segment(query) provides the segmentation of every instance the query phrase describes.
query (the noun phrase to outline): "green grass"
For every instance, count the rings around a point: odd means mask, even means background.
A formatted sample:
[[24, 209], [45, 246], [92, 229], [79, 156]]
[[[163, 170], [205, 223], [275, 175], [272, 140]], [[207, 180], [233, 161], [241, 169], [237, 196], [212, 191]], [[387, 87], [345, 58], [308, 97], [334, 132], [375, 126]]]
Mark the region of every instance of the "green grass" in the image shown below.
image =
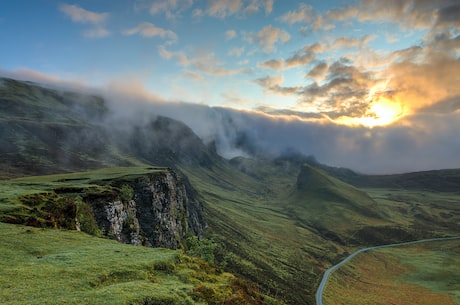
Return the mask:
[[430, 305], [434, 304], [453, 305], [460, 304], [460, 284], [458, 277], [460, 270], [460, 240], [438, 241], [420, 244], [383, 249], [362, 253], [333, 273], [330, 278], [324, 294], [325, 298], [325, 304], [347, 304], [351, 305], [370, 304], [386, 305], [397, 304], [411, 304]]
[[[442, 193], [381, 189], [359, 189], [343, 182], [318, 169], [313, 168], [313, 186], [298, 189], [296, 180], [301, 168], [289, 163], [276, 164], [269, 161], [241, 159], [226, 163], [216, 164], [210, 168], [191, 167], [182, 169], [200, 195], [205, 199], [209, 234], [223, 243], [226, 255], [222, 255], [229, 270], [258, 284], [261, 289], [284, 300], [290, 304], [313, 303], [315, 290], [323, 271], [353, 250], [362, 246], [388, 243], [420, 238], [453, 234], [460, 230], [453, 223], [460, 223], [460, 215], [457, 211], [460, 195]], [[434, 219], [428, 217], [433, 212], [437, 215], [443, 215], [451, 218], [438, 217]], [[413, 213], [405, 213], [406, 206], [416, 208]], [[406, 203], [399, 201], [398, 196], [406, 196]]]
[[201, 260], [183, 255], [180, 251], [127, 245], [113, 241], [90, 236], [80, 232], [42, 229], [0, 223], [0, 304], [7, 304], [165, 304], [247, 304], [249, 299], [259, 299], [252, 304], [268, 304], [270, 299], [263, 296], [229, 273], [223, 273]]
[[12, 204], [17, 203], [15, 199], [20, 196], [43, 192], [47, 192], [62, 188], [97, 188], [106, 184], [115, 179], [121, 179], [140, 176], [147, 174], [158, 173], [164, 172], [167, 169], [163, 167], [141, 166], [136, 167], [111, 167], [88, 171], [52, 175], [34, 176], [5, 180], [0, 180], [0, 210], [11, 208]]
[[402, 262], [400, 263], [411, 267], [411, 271], [401, 276], [401, 280], [421, 286], [438, 293], [449, 294], [460, 304], [460, 283], [459, 279], [460, 271], [460, 241], [456, 240], [454, 241], [445, 241], [432, 243], [421, 245], [407, 249], [396, 249], [396, 251], [387, 251], [387, 253], [396, 256]]
[[[346, 250], [319, 236], [315, 230], [301, 225], [287, 213], [284, 199], [295, 183], [298, 170], [283, 171], [283, 166], [274, 166], [259, 162], [257, 171], [244, 174], [228, 164], [223, 163], [209, 169], [201, 168], [183, 169], [192, 184], [203, 197], [206, 203], [206, 214], [210, 229], [208, 233], [223, 243], [225, 253], [221, 259], [225, 260], [229, 270], [258, 284], [260, 289], [291, 304], [310, 302], [314, 297], [316, 281], [320, 277], [322, 264], [341, 255]], [[261, 176], [259, 171], [264, 171]]]
[[155, 271], [155, 265], [159, 263], [175, 265], [179, 253], [175, 251], [131, 246], [90, 236], [74, 231], [47, 230], [0, 223], [0, 288], [0, 304], [126, 304], [130, 302], [142, 304], [142, 300], [149, 297], [160, 299], [173, 295], [178, 299], [187, 300], [183, 293], [191, 290], [191, 284], [181, 281], [178, 274], [166, 274]]

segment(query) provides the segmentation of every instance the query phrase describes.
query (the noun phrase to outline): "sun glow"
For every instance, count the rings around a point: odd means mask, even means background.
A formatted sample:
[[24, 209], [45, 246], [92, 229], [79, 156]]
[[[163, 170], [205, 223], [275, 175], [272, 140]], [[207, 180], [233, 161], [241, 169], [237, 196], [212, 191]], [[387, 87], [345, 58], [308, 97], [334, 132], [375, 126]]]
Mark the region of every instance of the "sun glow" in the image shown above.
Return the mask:
[[372, 102], [369, 107], [366, 111], [363, 116], [359, 117], [349, 117], [343, 116], [333, 120], [336, 123], [345, 125], [356, 126], [363, 126], [371, 128], [379, 126], [386, 126], [391, 124], [395, 122], [406, 114], [405, 110], [401, 103], [397, 101], [393, 101], [384, 97], [380, 97]]

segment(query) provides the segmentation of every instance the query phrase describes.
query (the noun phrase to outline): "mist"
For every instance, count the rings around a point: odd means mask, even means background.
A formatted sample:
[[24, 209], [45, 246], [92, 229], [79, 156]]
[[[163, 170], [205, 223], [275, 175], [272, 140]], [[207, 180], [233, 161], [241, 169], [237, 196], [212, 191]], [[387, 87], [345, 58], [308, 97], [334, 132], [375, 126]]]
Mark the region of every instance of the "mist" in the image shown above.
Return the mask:
[[[308, 155], [312, 155], [320, 162], [331, 166], [346, 167], [362, 173], [385, 174], [460, 167], [460, 139], [455, 131], [460, 129], [460, 113], [457, 109], [443, 110], [435, 113], [430, 109], [429, 115], [422, 112], [407, 117], [391, 126], [370, 128], [362, 127], [349, 127], [332, 123], [310, 121], [294, 116], [279, 116], [228, 108], [207, 106], [178, 101], [169, 101], [153, 96], [149, 96], [115, 88], [103, 94], [115, 117], [124, 117], [125, 122], [139, 122], [155, 115], [166, 116], [185, 123], [207, 144], [213, 143], [221, 156], [228, 159], [238, 156], [253, 157], [274, 157], [289, 151], [293, 151]], [[449, 101], [449, 105], [457, 107], [460, 103]]]
[[10, 72], [7, 77], [30, 80], [64, 92], [75, 91], [92, 96], [79, 95], [79, 99], [88, 98], [88, 102], [95, 103], [99, 100], [93, 96], [100, 96], [104, 99], [107, 112], [104, 116], [82, 113], [96, 125], [108, 127], [120, 134], [131, 134], [138, 126], [145, 126], [157, 116], [164, 116], [183, 122], [207, 145], [213, 145], [221, 156], [228, 159], [239, 156], [250, 157], [273, 157], [292, 151], [315, 157], [319, 162], [332, 166], [349, 168], [362, 173], [385, 174], [460, 167], [460, 138], [457, 133], [460, 128], [460, 101], [458, 97], [448, 100], [436, 109], [431, 106], [405, 118], [390, 126], [369, 128], [363, 127], [349, 127], [324, 121], [311, 121], [295, 115], [269, 115], [264, 113], [217, 107], [167, 100], [146, 91], [143, 87], [133, 83], [112, 83], [103, 87], [95, 88], [78, 83], [74, 85], [54, 79], [44, 79], [38, 75], [17, 75]]

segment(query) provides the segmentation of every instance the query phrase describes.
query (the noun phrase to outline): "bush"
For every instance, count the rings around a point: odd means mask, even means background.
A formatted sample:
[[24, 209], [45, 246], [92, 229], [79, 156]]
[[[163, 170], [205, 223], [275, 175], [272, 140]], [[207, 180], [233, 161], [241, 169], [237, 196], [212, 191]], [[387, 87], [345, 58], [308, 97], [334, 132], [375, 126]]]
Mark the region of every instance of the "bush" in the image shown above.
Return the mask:
[[186, 254], [203, 259], [210, 264], [215, 265], [215, 256], [214, 252], [218, 245], [213, 240], [205, 238], [200, 240], [197, 236], [191, 234], [186, 240]]
[[129, 185], [125, 184], [121, 186], [119, 194], [119, 197], [121, 201], [126, 203], [133, 199], [134, 195], [134, 191], [132, 187]]

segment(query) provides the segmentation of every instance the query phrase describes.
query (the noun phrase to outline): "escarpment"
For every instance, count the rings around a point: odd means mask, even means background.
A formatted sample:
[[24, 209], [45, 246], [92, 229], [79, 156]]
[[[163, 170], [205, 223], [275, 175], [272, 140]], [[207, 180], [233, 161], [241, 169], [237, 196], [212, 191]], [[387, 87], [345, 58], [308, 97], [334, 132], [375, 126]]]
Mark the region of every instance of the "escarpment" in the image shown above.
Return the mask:
[[129, 173], [129, 167], [124, 174], [123, 170], [115, 177], [106, 177], [93, 180], [88, 184], [78, 185], [89, 178], [67, 179], [53, 181], [54, 188], [46, 192], [36, 193], [18, 198], [24, 206], [24, 210], [6, 215], [3, 220], [7, 222], [42, 227], [48, 227], [62, 229], [80, 230], [90, 234], [104, 236], [125, 243], [155, 247], [161, 247], [173, 249], [180, 247], [182, 239], [189, 234], [201, 236], [206, 226], [202, 204], [190, 184], [173, 170], [164, 168], [152, 168], [142, 169], [141, 173]]
[[201, 203], [195, 198], [187, 193], [186, 187], [182, 179], [172, 169], [164, 172], [140, 176], [132, 179], [113, 181], [114, 187], [119, 190], [112, 196], [103, 195], [99, 196], [90, 195], [87, 200], [90, 202], [96, 221], [105, 234], [121, 242], [154, 247], [163, 247], [175, 249], [179, 246], [181, 240], [189, 233], [200, 236], [206, 226], [203, 215], [203, 209]]

